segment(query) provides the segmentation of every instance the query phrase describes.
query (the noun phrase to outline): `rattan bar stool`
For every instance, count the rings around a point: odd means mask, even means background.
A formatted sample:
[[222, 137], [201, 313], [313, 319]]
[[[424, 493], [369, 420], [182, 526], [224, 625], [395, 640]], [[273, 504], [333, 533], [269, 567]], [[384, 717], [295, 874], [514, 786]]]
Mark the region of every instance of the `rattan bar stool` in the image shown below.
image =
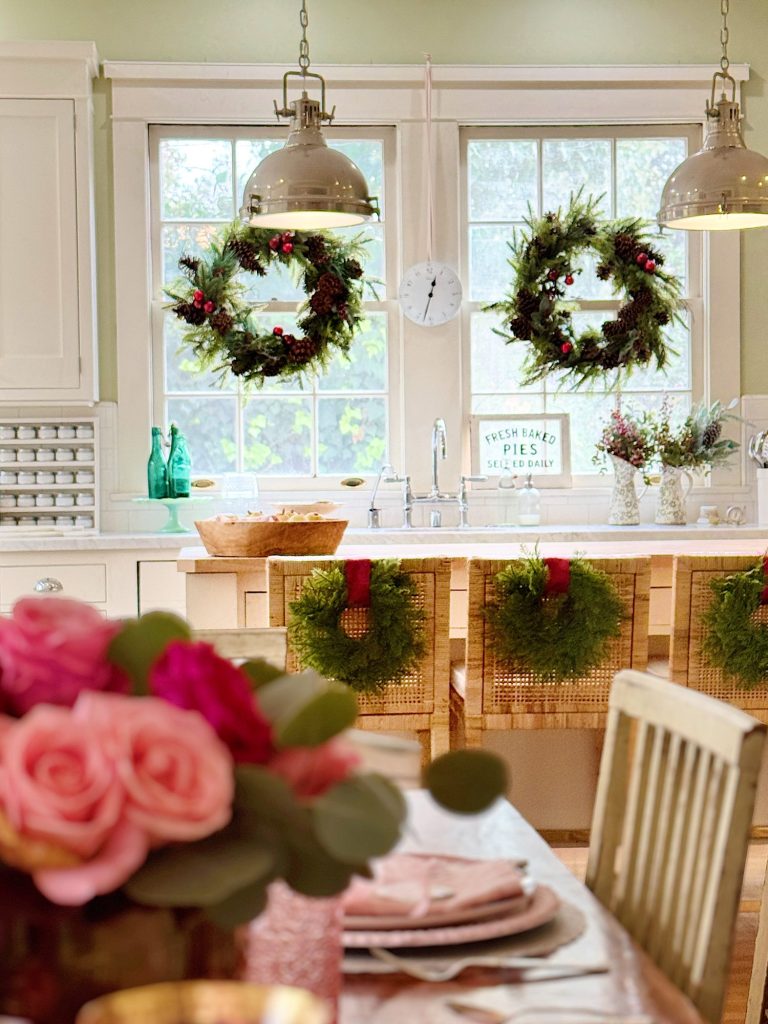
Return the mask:
[[[451, 562], [448, 558], [401, 559], [401, 569], [412, 577], [417, 587], [418, 599], [425, 613], [426, 653], [414, 670], [393, 681], [378, 695], [359, 694], [359, 711], [358, 726], [378, 732], [416, 733], [422, 745], [423, 763], [449, 750], [449, 617]], [[314, 568], [327, 567], [344, 560], [332, 557], [272, 557], [267, 564], [270, 626], [287, 626], [290, 616], [290, 606], [299, 596]], [[353, 635], [362, 635], [367, 627], [368, 609], [357, 608], [348, 610], [345, 628]], [[287, 671], [298, 671], [301, 667], [289, 643], [287, 659]]]
[[625, 604], [626, 614], [619, 637], [612, 641], [606, 660], [584, 677], [560, 683], [544, 683], [523, 666], [516, 666], [497, 660], [493, 648], [485, 610], [495, 599], [494, 579], [510, 562], [501, 560], [470, 559], [468, 563], [468, 624], [465, 664], [455, 666], [452, 673], [451, 710], [453, 745], [481, 746], [483, 731], [518, 729], [601, 729], [605, 725], [611, 680], [621, 668], [646, 669], [648, 654], [648, 617], [650, 582], [650, 557], [618, 558], [591, 559], [590, 563], [610, 576]]

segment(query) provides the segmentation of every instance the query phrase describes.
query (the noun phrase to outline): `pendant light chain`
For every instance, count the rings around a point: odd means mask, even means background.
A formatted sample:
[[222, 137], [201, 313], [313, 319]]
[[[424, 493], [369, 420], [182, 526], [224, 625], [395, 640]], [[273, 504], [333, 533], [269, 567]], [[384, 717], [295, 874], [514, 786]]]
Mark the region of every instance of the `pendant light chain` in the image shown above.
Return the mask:
[[723, 73], [727, 74], [729, 67], [729, 60], [727, 51], [729, 39], [729, 31], [727, 21], [729, 10], [730, 0], [721, 0], [721, 5], [722, 25], [720, 35], [720, 39], [722, 47], [722, 54], [720, 64]]
[[300, 22], [302, 29], [302, 34], [299, 51], [299, 58], [298, 62], [303, 76], [307, 75], [310, 65], [309, 45], [307, 36], [308, 20], [308, 14], [306, 4], [306, 0], [302, 0], [300, 14]]
[[432, 66], [430, 54], [425, 54], [426, 61], [425, 70], [425, 110], [426, 132], [427, 182], [427, 235], [426, 252], [427, 262], [432, 263], [433, 243], [433, 160], [432, 137]]

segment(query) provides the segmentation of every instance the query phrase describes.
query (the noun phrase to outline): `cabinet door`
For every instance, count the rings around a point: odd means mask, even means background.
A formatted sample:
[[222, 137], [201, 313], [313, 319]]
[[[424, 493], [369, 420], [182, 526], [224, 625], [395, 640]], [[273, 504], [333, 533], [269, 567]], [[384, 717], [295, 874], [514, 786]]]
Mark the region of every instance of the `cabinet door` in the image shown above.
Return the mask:
[[185, 574], [178, 572], [176, 561], [145, 561], [139, 561], [139, 611], [141, 615], [156, 610], [173, 612], [182, 617], [186, 616], [186, 605]]
[[74, 107], [73, 100], [4, 100], [0, 100], [0, 399], [16, 397], [9, 392], [27, 389], [33, 393], [56, 390], [65, 401], [69, 390], [75, 392], [80, 385], [77, 207]]

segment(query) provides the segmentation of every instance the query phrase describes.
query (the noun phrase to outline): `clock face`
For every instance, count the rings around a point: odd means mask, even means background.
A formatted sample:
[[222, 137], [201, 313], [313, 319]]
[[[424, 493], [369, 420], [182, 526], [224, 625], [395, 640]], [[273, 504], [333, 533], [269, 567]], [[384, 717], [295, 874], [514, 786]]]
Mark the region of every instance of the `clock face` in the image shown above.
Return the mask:
[[462, 287], [457, 274], [446, 264], [435, 262], [423, 262], [413, 266], [407, 270], [400, 285], [399, 300], [405, 316], [417, 324], [428, 327], [441, 325], [452, 319], [459, 311], [462, 299]]

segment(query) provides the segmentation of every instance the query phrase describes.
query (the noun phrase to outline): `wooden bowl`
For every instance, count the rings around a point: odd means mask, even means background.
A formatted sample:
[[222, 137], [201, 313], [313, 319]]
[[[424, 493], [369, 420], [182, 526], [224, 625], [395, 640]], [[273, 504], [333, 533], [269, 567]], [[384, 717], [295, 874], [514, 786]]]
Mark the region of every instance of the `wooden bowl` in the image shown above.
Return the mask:
[[194, 523], [208, 553], [214, 556], [245, 557], [265, 557], [271, 555], [329, 555], [335, 553], [347, 525], [348, 520], [325, 519], [303, 522], [261, 522], [204, 520]]

